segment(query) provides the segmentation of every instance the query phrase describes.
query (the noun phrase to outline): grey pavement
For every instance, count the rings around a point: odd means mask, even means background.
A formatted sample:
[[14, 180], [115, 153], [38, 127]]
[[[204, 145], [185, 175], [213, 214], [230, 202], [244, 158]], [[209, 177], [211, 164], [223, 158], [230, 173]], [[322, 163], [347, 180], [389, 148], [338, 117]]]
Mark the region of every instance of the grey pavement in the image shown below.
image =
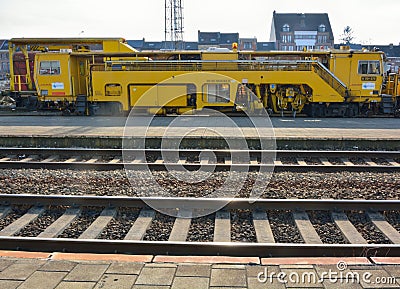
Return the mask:
[[106, 261], [62, 261], [1, 257], [0, 262], [0, 288], [44, 288], [48, 289], [55, 288], [59, 289], [74, 288], [130, 288], [206, 289], [229, 288], [323, 288], [327, 289], [334, 288], [400, 288], [400, 265], [388, 265], [350, 266], [343, 271], [339, 271], [335, 265], [267, 265], [229, 264], [157, 263], [141, 263]]
[[[345, 138], [366, 139], [400, 139], [400, 119], [390, 118], [326, 118], [320, 119], [280, 117], [272, 117], [270, 120], [258, 117], [251, 119], [243, 117], [234, 117], [230, 118], [206, 116], [157, 117], [153, 119], [143, 116], [128, 120], [124, 117], [70, 117], [48, 116], [0, 116], [0, 136], [50, 136], [121, 137], [125, 135], [132, 136], [140, 136], [161, 137], [166, 135], [175, 137], [185, 135], [203, 137], [221, 135], [225, 137], [237, 137], [240, 133], [247, 137], [255, 137], [259, 134], [265, 137], [274, 135], [278, 138], [326, 138], [341, 139]], [[124, 128], [127, 123], [127, 128], [124, 133]]]

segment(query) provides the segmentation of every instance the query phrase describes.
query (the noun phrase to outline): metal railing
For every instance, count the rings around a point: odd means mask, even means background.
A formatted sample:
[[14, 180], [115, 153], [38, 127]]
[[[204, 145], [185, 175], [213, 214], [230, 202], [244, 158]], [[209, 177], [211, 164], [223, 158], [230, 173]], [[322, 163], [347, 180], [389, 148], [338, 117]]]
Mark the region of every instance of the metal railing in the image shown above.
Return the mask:
[[178, 61], [172, 60], [160, 61], [106, 61], [105, 63], [104, 70], [108, 70], [147, 71], [311, 71], [313, 61], [266, 61], [244, 60], [236, 60], [228, 61], [230, 60], [212, 61]]
[[[24, 75], [14, 75], [14, 85], [17, 85], [18, 87], [18, 91], [22, 91], [22, 86], [24, 85], [28, 85], [28, 81], [27, 83], [28, 76], [26, 74]], [[25, 79], [25, 81], [21, 81], [24, 79]], [[12, 89], [14, 89], [13, 87]]]
[[348, 90], [346, 85], [339, 79], [328, 69], [322, 64], [319, 62], [314, 62], [313, 65], [313, 71], [317, 74], [328, 84], [343, 97], [346, 98], [348, 93]]
[[138, 60], [126, 61], [106, 61], [104, 65], [98, 66], [93, 66], [92, 70], [99, 71], [172, 71], [297, 71], [313, 71], [330, 86], [346, 99], [348, 92], [347, 86], [331, 72], [331, 71], [318, 61], [308, 60], [298, 60], [294, 61], [282, 60], [267, 61], [263, 60], [230, 60], [208, 61], [189, 60], [185, 61], [174, 60], [136, 61]]

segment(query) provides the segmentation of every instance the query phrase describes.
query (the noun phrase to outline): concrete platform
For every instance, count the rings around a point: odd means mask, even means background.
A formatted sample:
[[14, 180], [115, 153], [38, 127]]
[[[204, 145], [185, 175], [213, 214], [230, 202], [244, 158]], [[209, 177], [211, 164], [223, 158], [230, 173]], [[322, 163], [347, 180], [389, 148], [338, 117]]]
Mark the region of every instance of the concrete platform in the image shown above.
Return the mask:
[[388, 288], [400, 288], [400, 258], [345, 258], [267, 259], [223, 257], [202, 257], [105, 255], [81, 254], [0, 251], [0, 288], [44, 288], [48, 289], [75, 288], [163, 288], [167, 289], [246, 288]]
[[[262, 120], [256, 129], [248, 118], [242, 117], [233, 117], [230, 121], [223, 117], [197, 116], [177, 117], [156, 117], [148, 127], [147, 123], [148, 117], [140, 117], [135, 119], [135, 123], [131, 126], [132, 138], [141, 139], [145, 136], [150, 147], [156, 147], [160, 145], [161, 139], [167, 135], [171, 138], [181, 138], [186, 134], [184, 146], [211, 147], [225, 147], [225, 143], [220, 141], [224, 138], [232, 139], [244, 136], [250, 147], [257, 148], [259, 136], [267, 138], [275, 137], [278, 147], [282, 149], [289, 148], [311, 149], [316, 148], [335, 149], [383, 149], [400, 150], [400, 119], [386, 118], [324, 119], [295, 118], [271, 118], [272, 130], [270, 125]], [[66, 146], [93, 147], [121, 147], [126, 117], [68, 117], [46, 116], [0, 116], [0, 146], [51, 146], [62, 147]]]

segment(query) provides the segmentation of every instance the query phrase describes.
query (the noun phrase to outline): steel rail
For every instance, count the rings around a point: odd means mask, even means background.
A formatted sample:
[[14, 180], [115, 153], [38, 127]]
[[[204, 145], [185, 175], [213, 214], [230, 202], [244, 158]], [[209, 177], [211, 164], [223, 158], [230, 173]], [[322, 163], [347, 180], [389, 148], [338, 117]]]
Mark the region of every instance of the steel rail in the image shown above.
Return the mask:
[[[278, 159], [289, 158], [298, 158], [302, 159], [313, 158], [317, 159], [328, 158], [342, 158], [349, 159], [353, 158], [380, 159], [400, 159], [400, 151], [327, 151], [275, 150], [207, 150], [218, 159], [232, 158], [232, 163], [208, 163], [190, 162], [180, 163], [168, 161], [169, 156], [173, 155], [181, 157], [198, 157], [205, 150], [194, 150], [184, 149], [176, 150], [168, 149], [164, 150], [156, 149], [131, 149], [127, 150], [117, 149], [96, 149], [74, 148], [0, 148], [0, 154], [4, 156], [13, 156], [13, 159], [0, 158], [0, 168], [21, 169], [25, 168], [38, 169], [76, 169], [99, 170], [142, 169], [164, 170], [184, 168], [188, 170], [195, 171], [203, 167], [214, 171], [241, 170], [257, 171], [261, 169], [268, 170], [302, 172], [309, 171], [332, 172], [344, 171], [357, 172], [392, 172], [400, 170], [400, 164], [355, 164], [350, 165], [346, 164], [308, 164], [304, 162], [300, 164], [271, 163], [274, 157]], [[47, 162], [44, 156], [54, 156], [69, 157], [82, 156], [86, 158], [97, 157], [96, 161], [92, 162], [77, 160], [71, 162], [52, 160]], [[144, 161], [132, 163], [128, 160], [124, 160], [124, 156], [130, 160], [137, 156], [161, 157], [166, 156], [167, 160], [160, 162], [150, 162]], [[104, 161], [101, 157], [111, 157], [118, 158], [118, 162]], [[30, 156], [42, 156], [42, 160], [38, 159], [25, 160]], [[263, 160], [255, 163], [250, 163], [254, 159]], [[246, 161], [240, 163], [240, 157]], [[239, 163], [235, 161], [239, 159]]]
[[173, 153], [178, 152], [183, 156], [190, 156], [194, 154], [198, 154], [205, 151], [209, 151], [215, 153], [216, 156], [223, 156], [235, 153], [249, 154], [253, 156], [261, 156], [262, 153], [267, 154], [276, 154], [276, 157], [350, 157], [355, 156], [375, 158], [386, 157], [400, 158], [400, 151], [355, 151], [349, 150], [341, 151], [331, 150], [333, 151], [321, 150], [244, 150], [212, 149], [208, 150], [200, 149], [130, 149], [104, 149], [82, 148], [30, 148], [8, 147], [0, 147], [0, 154], [27, 154], [38, 155], [42, 154], [49, 155], [58, 154], [61, 156], [71, 156], [79, 154], [87, 156], [113, 156], [122, 155], [123, 152], [127, 154], [131, 153], [136, 154], [144, 153], [152, 155], [161, 155], [161, 153]]
[[395, 244], [330, 244], [294, 244], [272, 243], [259, 243], [191, 242], [151, 241], [100, 240], [51, 238], [19, 237], [4, 237], [0, 236], [0, 247], [4, 250], [16, 250], [54, 252], [95, 253], [110, 253], [162, 255], [205, 256], [213, 256], [220, 255], [224, 256], [265, 257], [376, 257], [380, 256], [387, 257], [396, 257], [400, 256], [400, 246]]
[[[190, 242], [119, 240], [87, 239], [50, 238], [28, 237], [0, 236], [0, 248], [4, 250], [20, 250], [53, 252], [55, 251], [74, 252], [113, 253], [144, 254], [201, 255], [251, 256], [266, 257], [274, 256], [285, 257], [292, 257], [333, 256], [339, 257], [362, 256], [400, 256], [400, 244], [303, 244], [223, 242]], [[128, 207], [137, 207], [142, 208], [147, 206], [145, 201], [157, 201], [166, 208], [209, 208], [211, 204], [223, 204], [230, 200], [223, 199], [161, 198], [101, 197], [97, 196], [33, 195], [16, 195], [0, 194], [0, 201], [1, 205], [16, 205], [27, 204], [37, 206], [57, 205], [72, 206]], [[249, 209], [253, 211], [273, 209], [304, 210], [376, 210], [393, 210], [400, 211], [400, 201], [396, 200], [370, 201], [366, 200], [295, 200], [291, 199], [279, 200], [273, 200], [259, 199], [255, 200], [243, 199], [234, 199], [222, 209]]]
[[51, 205], [88, 206], [95, 206], [102, 207], [106, 206], [115, 207], [136, 207], [140, 208], [147, 207], [147, 203], [159, 202], [161, 208], [178, 208], [184, 206], [188, 208], [207, 208], [211, 205], [225, 206], [225, 209], [283, 209], [294, 210], [298, 209], [311, 210], [334, 210], [338, 209], [353, 210], [357, 209], [364, 210], [396, 210], [400, 211], [400, 200], [358, 200], [318, 199], [254, 199], [232, 198], [213, 198], [167, 197], [163, 198], [157, 197], [137, 197], [115, 196], [98, 196], [52, 195], [24, 194], [0, 194], [0, 204], [6, 205], [17, 204], [40, 205], [40, 206]]

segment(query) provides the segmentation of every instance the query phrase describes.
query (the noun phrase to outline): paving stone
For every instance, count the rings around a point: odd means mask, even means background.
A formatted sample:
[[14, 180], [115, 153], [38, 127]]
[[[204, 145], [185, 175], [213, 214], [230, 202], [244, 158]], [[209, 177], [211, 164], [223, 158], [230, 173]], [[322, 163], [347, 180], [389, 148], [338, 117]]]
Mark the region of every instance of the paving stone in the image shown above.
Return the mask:
[[177, 269], [176, 276], [180, 276], [191, 277], [189, 276], [198, 277], [210, 277], [211, 273], [211, 267], [210, 265], [190, 264], [179, 264]]
[[313, 270], [314, 269], [314, 265], [306, 264], [290, 264], [286, 265], [279, 265], [280, 269], [309, 269]]
[[[359, 274], [360, 278], [360, 283], [363, 288], [398, 288], [400, 287], [400, 283], [397, 283], [395, 280], [390, 282], [388, 280], [393, 278], [395, 277], [390, 276], [385, 270], [379, 269], [381, 270], [351, 270], [354, 272]], [[378, 279], [382, 281], [382, 278], [386, 278], [387, 281], [383, 283], [377, 283]], [[365, 273], [370, 274], [370, 276], [366, 278], [363, 277]]]
[[371, 257], [372, 262], [376, 264], [383, 265], [400, 265], [400, 257]]
[[64, 281], [60, 283], [55, 289], [92, 289], [97, 284], [94, 282], [72, 282]]
[[342, 282], [331, 282], [328, 280], [324, 280], [324, 282], [322, 283], [325, 288], [326, 289], [361, 289], [363, 288], [360, 284], [351, 282], [350, 283]]
[[9, 266], [15, 263], [16, 262], [15, 260], [7, 259], [0, 259], [0, 271], [2, 271], [8, 267]]
[[348, 267], [347, 268], [351, 270], [380, 270], [383, 268], [380, 266], [378, 266], [374, 264], [370, 264], [372, 265], [348, 265]]
[[273, 273], [274, 273], [275, 277], [280, 271], [280, 270], [279, 266], [268, 266], [256, 265], [254, 266], [246, 266], [247, 273], [247, 277], [259, 277], [257, 276], [261, 273], [265, 274], [266, 273], [269, 275]]
[[[227, 289], [232, 287], [208, 287], [211, 289]], [[247, 287], [234, 287], [234, 289], [247, 289]]]
[[248, 289], [266, 289], [264, 288], [273, 289], [284, 289], [286, 288], [284, 284], [279, 282], [278, 281], [278, 280], [273, 278], [271, 281], [267, 281], [266, 283], [263, 283], [258, 280], [258, 278], [248, 278]]
[[158, 255], [154, 257], [153, 262], [173, 263], [174, 264], [180, 263], [203, 264], [259, 264], [260, 262], [258, 257], [239, 257], [217, 256], [170, 256]]
[[16, 262], [13, 264], [32, 264], [41, 266], [44, 265], [47, 261], [47, 259], [27, 259], [15, 258]]
[[391, 276], [398, 277], [400, 277], [400, 266], [396, 265], [389, 265], [387, 266], [383, 266], [383, 269], [388, 272]]
[[0, 256], [2, 257], [11, 258], [15, 258], [16, 260], [23, 259], [33, 259], [33, 261], [40, 260], [38, 259], [45, 260], [49, 258], [51, 254], [50, 253], [38, 252], [18, 251], [14, 251], [0, 250]]
[[96, 282], [100, 279], [104, 272], [108, 269], [109, 265], [103, 264], [79, 264], [65, 277], [64, 281], [79, 281]]
[[208, 289], [210, 280], [209, 278], [201, 277], [175, 277], [171, 289], [189, 289], [187, 288], [194, 289]]
[[170, 286], [166, 286], [150, 285], [136, 285], [131, 288], [133, 289], [169, 289], [172, 287]]
[[319, 277], [317, 273], [314, 269], [282, 269], [281, 267], [281, 274], [286, 274], [280, 277], [284, 279], [283, 280], [287, 281], [286, 286], [288, 288], [323, 288], [322, 284], [318, 282], [320, 278]]
[[211, 273], [211, 277], [210, 286], [220, 287], [233, 286], [241, 287], [245, 287], [247, 286], [246, 275], [246, 270], [236, 269], [212, 269]]
[[167, 285], [171, 285], [173, 280], [176, 269], [174, 268], [167, 268], [149, 267], [145, 266], [142, 270], [136, 281], [135, 285], [161, 285], [165, 286]]
[[54, 272], [36, 271], [25, 281], [23, 283], [19, 288], [24, 289], [35, 289], [48, 288], [46, 289], [54, 288], [60, 283], [67, 273], [68, 272]]
[[314, 267], [319, 277], [324, 279], [335, 278], [341, 279], [345, 277], [347, 273], [348, 274], [351, 274], [351, 270], [347, 268], [344, 270], [339, 270], [336, 265], [318, 265]]
[[146, 262], [145, 267], [160, 268], [177, 268], [178, 265], [177, 264], [167, 263], [147, 263]]
[[76, 262], [66, 261], [57, 261], [49, 260], [51, 261], [47, 261], [39, 270], [41, 271], [58, 272], [70, 272], [77, 264]]
[[18, 262], [17, 260], [17, 262], [9, 266], [1, 272], [0, 273], [0, 279], [24, 280], [25, 280], [34, 272], [40, 268], [40, 267], [44, 264], [40, 262], [36, 263], [32, 262]]
[[14, 289], [18, 287], [24, 281], [8, 280], [0, 280], [0, 288], [3, 289]]
[[134, 284], [137, 277], [137, 275], [132, 275], [110, 274], [104, 274], [96, 286], [95, 289], [101, 289], [99, 288], [106, 289], [112, 289], [114, 288], [123, 289], [127, 288], [128, 289], [132, 288], [133, 284]]
[[247, 267], [244, 265], [239, 265], [223, 264], [217, 264], [212, 266], [213, 269], [244, 269]]
[[62, 253], [58, 252], [52, 254], [52, 260], [66, 260], [85, 261], [89, 261], [94, 262], [100, 264], [115, 262], [129, 262], [133, 263], [138, 262], [151, 262], [153, 255], [134, 255], [112, 254], [104, 254], [82, 253]]
[[106, 272], [108, 274], [126, 274], [139, 275], [139, 274], [142, 269], [144, 265], [144, 263], [135, 263], [119, 262], [115, 262], [110, 265]]

